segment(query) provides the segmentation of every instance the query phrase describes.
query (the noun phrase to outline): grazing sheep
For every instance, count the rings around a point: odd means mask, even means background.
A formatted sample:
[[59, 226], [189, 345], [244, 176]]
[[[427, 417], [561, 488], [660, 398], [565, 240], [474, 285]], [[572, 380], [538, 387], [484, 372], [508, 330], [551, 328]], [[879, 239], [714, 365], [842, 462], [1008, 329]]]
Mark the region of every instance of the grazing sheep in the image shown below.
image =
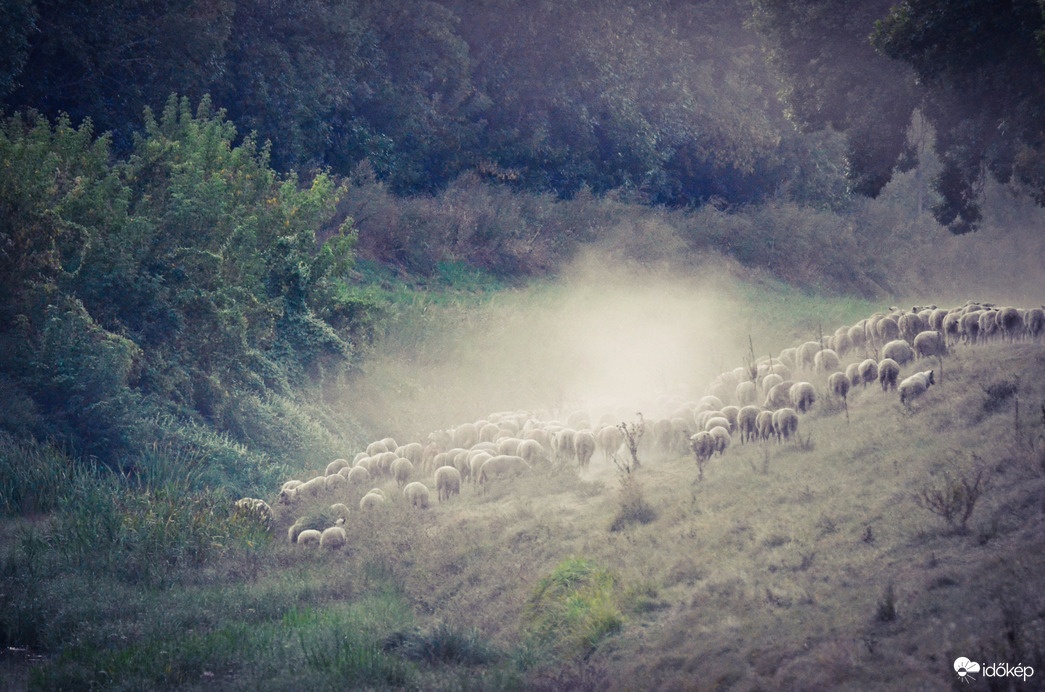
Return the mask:
[[913, 343], [915, 354], [919, 358], [938, 356], [942, 357], [947, 354], [946, 341], [944, 337], [940, 332], [932, 331], [924, 331], [916, 335]]
[[325, 490], [327, 486], [326, 484], [327, 476], [317, 476], [305, 482], [296, 489], [295, 493], [303, 497], [318, 497], [321, 491]]
[[364, 511], [369, 511], [375, 509], [385, 502], [384, 496], [372, 490], [365, 494], [360, 501], [360, 509]]
[[830, 372], [838, 370], [840, 366], [840, 359], [837, 353], [831, 349], [824, 349], [814, 354], [814, 368], [816, 372], [821, 373]]
[[758, 413], [756, 420], [756, 428], [758, 433], [759, 439], [764, 441], [769, 439], [774, 433], [774, 429], [772, 420], [773, 416], [773, 412], [768, 410], [763, 410]]
[[1028, 311], [1024, 320], [1026, 333], [1029, 338], [1036, 340], [1040, 339], [1045, 332], [1045, 308], [1033, 308]]
[[998, 334], [998, 325], [997, 318], [1000, 311], [992, 309], [982, 312], [979, 319], [979, 338], [985, 340], [989, 340]]
[[710, 432], [702, 431], [695, 434], [690, 437], [690, 446], [695, 455], [699, 467], [701, 467], [708, 461], [715, 451], [715, 440]]
[[515, 450], [515, 455], [522, 457], [527, 463], [533, 466], [544, 463], [547, 459], [545, 448], [536, 439], [522, 439]]
[[772, 415], [772, 425], [777, 438], [778, 444], [782, 440], [789, 440], [791, 436], [796, 434], [799, 421], [798, 416], [794, 409], [788, 407], [775, 411]]
[[288, 539], [291, 544], [295, 544], [300, 533], [305, 530], [301, 517], [295, 523], [288, 528]]
[[343, 523], [348, 520], [350, 511], [347, 505], [340, 503], [336, 503], [330, 506], [330, 511], [339, 516], [339, 522]]
[[478, 440], [481, 442], [492, 442], [496, 440], [501, 432], [501, 428], [495, 424], [491, 423], [487, 423], [478, 428]]
[[297, 545], [308, 546], [316, 546], [320, 545], [321, 539], [321, 532], [314, 529], [308, 529], [300, 531], [297, 536], [296, 541]]
[[866, 341], [865, 325], [861, 323], [849, 328], [848, 335], [853, 349], [860, 349], [865, 345]]
[[[847, 332], [838, 334], [830, 339], [830, 345], [831, 349], [840, 355], [844, 355], [854, 348], [852, 342]], [[844, 331], [847, 328], [843, 327]]]
[[772, 388], [785, 381], [785, 379], [782, 375], [775, 373], [771, 373], [762, 378], [760, 385], [763, 393], [768, 393]]
[[335, 492], [338, 490], [346, 488], [348, 484], [347, 478], [337, 473], [334, 474], [324, 477], [324, 488], [329, 492]]
[[961, 339], [962, 333], [961, 325], [962, 313], [957, 310], [949, 310], [943, 320], [942, 330], [945, 335], [947, 340], [951, 345], [955, 344]]
[[740, 433], [740, 438], [741, 444], [754, 439], [757, 433], [757, 429], [756, 424], [759, 410], [756, 406], [748, 405], [741, 408], [738, 413], [737, 420], [737, 428]]
[[366, 455], [372, 457], [382, 453], [388, 452], [389, 450], [383, 441], [376, 441], [369, 444], [366, 449]]
[[790, 368], [782, 363], [779, 362], [772, 365], [768, 374], [774, 374], [778, 375], [784, 379], [791, 379], [792, 376]]
[[419, 443], [415, 442], [399, 446], [394, 451], [399, 458], [406, 458], [416, 467], [423, 465], [425, 448]]
[[1018, 309], [1011, 307], [1003, 307], [998, 312], [996, 318], [998, 329], [1006, 340], [1011, 343], [1023, 334], [1024, 326], [1024, 320]]
[[908, 343], [901, 339], [896, 339], [888, 343], [883, 347], [882, 354], [884, 358], [892, 359], [901, 366], [914, 359], [914, 351]]
[[721, 410], [724, 404], [718, 396], [712, 395], [705, 395], [697, 402], [696, 411], [715, 410]]
[[892, 389], [896, 389], [900, 370], [899, 364], [894, 360], [886, 358], [878, 363], [878, 380], [884, 392]]
[[731, 437], [728, 430], [724, 427], [720, 426], [715, 426], [708, 432], [712, 439], [714, 444], [714, 451], [721, 456], [728, 447], [731, 442]]
[[402, 488], [406, 485], [414, 469], [413, 465], [407, 458], [397, 458], [390, 467], [391, 474], [399, 487]]
[[365, 467], [361, 466], [357, 466], [350, 469], [346, 477], [350, 485], [356, 486], [359, 485], [366, 485], [370, 483], [371, 475]]
[[319, 544], [321, 548], [332, 550], [338, 550], [344, 547], [347, 542], [347, 535], [345, 530], [340, 526], [334, 526], [325, 529], [320, 535]]
[[860, 373], [860, 362], [855, 362], [848, 365], [844, 374], [849, 380], [852, 387], [854, 387], [863, 383], [863, 379]]
[[816, 401], [816, 393], [812, 384], [808, 382], [800, 382], [793, 384], [789, 391], [789, 396], [791, 404], [801, 412], [806, 414]]
[[904, 379], [899, 386], [900, 401], [905, 407], [909, 408], [912, 401], [926, 392], [930, 385], [935, 384], [934, 373], [933, 369], [932, 370], [916, 373]]
[[500, 454], [518, 455], [518, 449], [522, 441], [521, 438], [509, 436], [499, 438], [496, 443], [497, 444], [496, 451]]
[[784, 381], [770, 389], [764, 402], [763, 407], [769, 409], [777, 409], [785, 407], [791, 403], [790, 398], [790, 389], [795, 383], [791, 381]]
[[754, 382], [749, 380], [739, 383], [735, 389], [735, 399], [741, 406], [755, 403], [758, 395], [757, 388]]
[[430, 492], [427, 486], [423, 483], [415, 481], [408, 484], [403, 488], [403, 493], [405, 498], [414, 508], [427, 509], [430, 498]]
[[731, 434], [737, 429], [739, 411], [739, 407], [735, 406], [724, 406], [721, 412], [722, 416], [729, 421], [729, 425], [728, 429]]
[[879, 381], [879, 365], [876, 360], [869, 358], [861, 362], [859, 366], [860, 377], [864, 387], [875, 382]]
[[796, 355], [797, 364], [799, 368], [807, 370], [814, 370], [816, 353], [820, 351], [822, 347], [819, 341], [807, 341], [798, 347]]
[[908, 343], [912, 345], [916, 336], [926, 329], [927, 325], [920, 315], [914, 312], [901, 314], [897, 321], [900, 337]]
[[483, 464], [495, 455], [485, 450], [477, 450], [476, 453], [472, 454], [467, 457], [467, 462], [461, 467], [457, 467], [461, 473], [463, 478], [470, 479], [473, 484], [477, 484], [479, 480], [479, 472]]
[[[797, 363], [797, 348], [791, 347], [782, 350], [778, 356], [778, 360], [787, 367], [792, 369], [796, 367]], [[789, 375], [785, 379], [790, 378], [790, 373]]]
[[449, 499], [451, 495], [459, 495], [461, 486], [461, 476], [457, 469], [451, 466], [442, 466], [436, 470], [435, 477], [438, 499], [441, 502]]
[[[608, 462], [613, 456], [618, 451], [624, 440], [622, 431], [615, 425], [611, 424], [601, 428], [596, 435], [597, 446], [605, 458]], [[525, 459], [525, 455], [519, 454]]]
[[981, 311], [972, 311], [964, 314], [961, 318], [960, 326], [963, 341], [968, 345], [976, 344], [979, 338]]
[[705, 431], [710, 432], [715, 427], [724, 427], [728, 431], [730, 427], [730, 423], [728, 419], [721, 415], [716, 415], [707, 419], [703, 427]]
[[896, 319], [890, 316], [886, 316], [877, 321], [874, 328], [878, 343], [883, 344], [900, 338], [900, 331]]
[[346, 459], [338, 458], [328, 464], [326, 468], [325, 475], [329, 476], [338, 473], [343, 468], [349, 466], [349, 464]]
[[580, 468], [586, 469], [588, 466], [597, 446], [595, 435], [589, 430], [579, 430], [575, 436], [574, 442], [576, 457]]
[[850, 378], [845, 373], [837, 372], [831, 375], [828, 380], [828, 387], [833, 394], [844, 401], [846, 401], [848, 392], [851, 386]]
[[478, 482], [481, 487], [485, 488], [488, 483], [496, 479], [516, 477], [530, 471], [530, 466], [519, 456], [500, 455], [487, 459], [482, 465], [479, 472]]
[[453, 430], [452, 437], [452, 443], [454, 447], [463, 448], [470, 448], [476, 444], [479, 440], [479, 431], [476, 425], [472, 423], [466, 423], [458, 426]]
[[553, 454], [557, 462], [567, 462], [575, 458], [576, 454], [575, 447], [575, 439], [578, 432], [571, 428], [563, 428], [552, 433], [552, 444]]

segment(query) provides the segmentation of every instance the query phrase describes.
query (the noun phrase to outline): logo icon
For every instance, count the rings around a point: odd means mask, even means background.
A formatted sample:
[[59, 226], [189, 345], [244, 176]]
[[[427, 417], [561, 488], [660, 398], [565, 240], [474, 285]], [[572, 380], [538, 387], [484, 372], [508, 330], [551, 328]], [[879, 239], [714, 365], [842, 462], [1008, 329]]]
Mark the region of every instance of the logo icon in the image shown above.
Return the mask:
[[971, 674], [980, 672], [981, 668], [980, 664], [965, 657], [959, 657], [954, 662], [953, 666], [960, 679], [965, 682], [976, 679]]

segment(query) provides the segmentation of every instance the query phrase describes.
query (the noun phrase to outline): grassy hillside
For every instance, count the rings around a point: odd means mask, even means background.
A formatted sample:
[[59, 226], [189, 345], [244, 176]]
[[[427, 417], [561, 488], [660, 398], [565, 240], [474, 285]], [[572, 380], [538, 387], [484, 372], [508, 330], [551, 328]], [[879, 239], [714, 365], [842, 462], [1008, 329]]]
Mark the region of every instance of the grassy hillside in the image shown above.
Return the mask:
[[[227, 498], [194, 490], [178, 471], [190, 460], [167, 458], [159, 449], [135, 490], [72, 470], [59, 450], [44, 459], [38, 448], [26, 449], [23, 467], [40, 471], [36, 489], [65, 488], [55, 513], [6, 520], [0, 525], [1, 633], [6, 648], [1, 676], [12, 688], [81, 689], [92, 684], [110, 688], [250, 689], [353, 688], [484, 689], [946, 689], [959, 684], [951, 663], [958, 657], [1045, 669], [1045, 601], [1040, 588], [1045, 558], [1045, 346], [1033, 342], [957, 347], [936, 371], [940, 381], [907, 412], [894, 394], [871, 388], [850, 393], [848, 413], [823, 395], [800, 423], [798, 441], [781, 444], [734, 444], [710, 464], [701, 483], [692, 457], [642, 457], [643, 466], [627, 478], [598, 454], [586, 472], [554, 467], [482, 492], [467, 484], [460, 496], [422, 511], [408, 507], [392, 480], [380, 481], [389, 500], [374, 513], [352, 511], [346, 523], [350, 545], [339, 552], [306, 550], [286, 542], [286, 528], [301, 515], [318, 528], [332, 523], [328, 502], [285, 508], [272, 501], [276, 516], [271, 534], [229, 514]], [[964, 528], [935, 515], [917, 498], [944, 493], [980, 473], [987, 482]], [[340, 499], [355, 508], [361, 490]], [[740, 365], [742, 351], [719, 365]]]

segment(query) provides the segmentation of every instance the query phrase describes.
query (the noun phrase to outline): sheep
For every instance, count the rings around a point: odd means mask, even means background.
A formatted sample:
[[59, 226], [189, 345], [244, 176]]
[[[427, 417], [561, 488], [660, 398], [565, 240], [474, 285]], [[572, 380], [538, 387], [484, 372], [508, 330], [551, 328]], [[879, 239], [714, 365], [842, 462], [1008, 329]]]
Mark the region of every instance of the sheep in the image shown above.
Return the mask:
[[737, 385], [735, 389], [735, 399], [741, 406], [755, 403], [758, 394], [756, 384], [749, 380]]
[[996, 321], [999, 330], [1007, 341], [1011, 343], [1022, 334], [1024, 326], [1023, 318], [1019, 311], [1013, 307], [1003, 307], [997, 312]]
[[365, 494], [361, 499], [359, 505], [361, 510], [366, 511], [373, 510], [385, 502], [384, 496], [372, 490]]
[[942, 324], [942, 330], [949, 344], [955, 344], [961, 339], [962, 333], [961, 327], [962, 313], [957, 310], [952, 310], [947, 312]]
[[305, 530], [304, 524], [302, 522], [302, 518], [299, 518], [295, 523], [288, 528], [288, 539], [291, 544], [295, 544], [300, 533]]
[[[596, 439], [598, 447], [607, 461], [611, 460], [623, 443], [623, 433], [617, 426], [611, 424], [601, 428], [596, 435]], [[525, 459], [525, 455], [519, 454]]]
[[343, 523], [348, 520], [350, 510], [349, 510], [348, 506], [342, 503], [336, 503], [330, 506], [330, 511], [339, 516], [338, 522]]
[[756, 423], [759, 411], [758, 408], [752, 405], [743, 406], [738, 412], [737, 419], [737, 428], [740, 433], [740, 440], [742, 445], [749, 440], [754, 439], [757, 433]]
[[792, 406], [796, 408], [803, 413], [808, 412], [815, 402], [816, 398], [816, 393], [812, 384], [808, 382], [800, 382], [793, 384], [789, 391], [789, 396]]
[[869, 358], [861, 362], [859, 366], [860, 377], [864, 388], [868, 385], [879, 381], [879, 365], [876, 360]]
[[347, 535], [345, 529], [340, 526], [333, 526], [323, 530], [320, 536], [319, 543], [320, 547], [329, 550], [338, 550], [344, 547], [347, 542]]
[[430, 492], [427, 486], [423, 483], [415, 481], [408, 484], [403, 488], [403, 494], [406, 499], [414, 508], [427, 509], [430, 498]]
[[1025, 330], [1028, 337], [1035, 340], [1039, 340], [1045, 332], [1045, 307], [1041, 308], [1035, 308], [1028, 310], [1027, 314], [1024, 320], [1025, 324]]
[[730, 426], [729, 420], [723, 416], [719, 415], [716, 415], [709, 418], [704, 425], [704, 430], [710, 432], [715, 427], [723, 427], [729, 430]]
[[770, 373], [761, 380], [761, 388], [763, 393], [768, 393], [773, 387], [785, 381], [785, 379], [782, 375], [775, 373]]
[[463, 477], [470, 479], [473, 484], [479, 483], [479, 473], [483, 464], [488, 460], [495, 456], [484, 450], [478, 450], [475, 454], [471, 455], [467, 458], [467, 462], [463, 467], [457, 467]]
[[892, 389], [896, 389], [900, 368], [899, 364], [894, 360], [886, 358], [878, 363], [878, 367], [879, 375], [878, 380], [883, 391], [887, 391]]
[[739, 411], [739, 407], [735, 406], [724, 406], [721, 412], [722, 417], [726, 418], [729, 422], [728, 430], [732, 434], [737, 428]]
[[586, 469], [588, 466], [597, 446], [595, 435], [589, 430], [579, 430], [576, 435], [574, 441], [576, 457], [580, 468]]
[[719, 397], [714, 395], [705, 395], [697, 402], [696, 411], [713, 410], [721, 410], [723, 403]]
[[557, 462], [568, 461], [576, 457], [575, 446], [576, 430], [569, 428], [563, 428], [554, 432], [551, 437], [552, 443], [553, 454]]
[[768, 374], [774, 374], [778, 375], [784, 379], [791, 379], [792, 376], [791, 369], [783, 363], [778, 362], [772, 365]]
[[515, 450], [515, 455], [522, 457], [530, 466], [535, 466], [546, 461], [546, 453], [544, 448], [541, 443], [534, 439], [522, 439]]
[[338, 473], [343, 468], [349, 466], [347, 460], [342, 458], [338, 458], [329, 463], [326, 468], [325, 475], [329, 476]]
[[981, 313], [979, 320], [979, 338], [986, 340], [990, 339], [996, 335], [998, 331], [998, 324], [997, 319], [999, 310], [988, 310]]
[[394, 451], [399, 458], [406, 458], [416, 467], [422, 465], [424, 458], [424, 447], [419, 443], [415, 442], [399, 446]]
[[796, 434], [799, 422], [797, 414], [793, 408], [786, 407], [772, 413], [772, 425], [777, 438], [778, 444], [782, 440], [789, 440], [791, 436]]
[[721, 456], [729, 445], [731, 441], [731, 437], [728, 430], [724, 427], [720, 426], [715, 426], [708, 432], [713, 441], [715, 451]]
[[815, 370], [815, 357], [822, 347], [819, 341], [807, 341], [799, 346], [797, 350], [796, 357], [798, 367], [807, 370]]
[[882, 344], [899, 339], [900, 335], [899, 325], [894, 317], [883, 317], [876, 322], [874, 328], [878, 343]]
[[273, 521], [273, 513], [270, 505], [263, 500], [256, 498], [251, 498], [247, 497], [236, 501], [234, 508], [234, 517], [257, 525], [266, 530], [270, 528]]
[[932, 370], [916, 373], [904, 379], [899, 386], [900, 401], [908, 410], [912, 401], [926, 392], [930, 385], [935, 384], [934, 373], [933, 369]]
[[797, 364], [797, 348], [791, 347], [782, 350], [777, 359], [788, 368], [795, 368]]
[[402, 488], [408, 483], [410, 475], [413, 473], [413, 465], [407, 458], [398, 458], [393, 463], [390, 470], [393, 477], [399, 487]]
[[914, 351], [908, 343], [901, 339], [896, 339], [888, 343], [883, 347], [882, 354], [884, 358], [892, 359], [901, 366], [914, 359]]
[[482, 442], [492, 442], [496, 440], [501, 432], [501, 428], [495, 424], [491, 423], [487, 423], [478, 428], [478, 440]]
[[963, 315], [960, 323], [962, 338], [965, 343], [971, 345], [977, 343], [979, 336], [981, 311], [972, 311]]
[[298, 545], [305, 546], [318, 546], [321, 541], [321, 532], [314, 529], [307, 529], [299, 532], [295, 541]]
[[924, 331], [916, 335], [913, 344], [915, 353], [918, 358], [937, 356], [941, 357], [947, 354], [946, 341], [941, 333], [934, 331]]
[[690, 446], [696, 457], [698, 468], [702, 468], [714, 453], [715, 449], [715, 440], [710, 432], [702, 431], [695, 434], [690, 437]]
[[475, 424], [471, 423], [466, 423], [458, 426], [453, 430], [452, 437], [452, 443], [455, 447], [462, 448], [471, 448], [479, 439], [478, 435], [479, 431]]
[[763, 406], [768, 409], [778, 409], [790, 405], [790, 389], [795, 383], [791, 381], [785, 381], [771, 388], [768, 393]]
[[814, 354], [814, 367], [815, 371], [821, 373], [835, 371], [840, 367], [840, 360], [838, 355], [833, 349], [824, 349]]
[[346, 477], [350, 485], [366, 485], [370, 483], [371, 475], [365, 467], [357, 466], [350, 469]]
[[[848, 333], [839, 333], [830, 339], [830, 345], [831, 349], [840, 355], [844, 355], [850, 351], [853, 347], [852, 341], [848, 335]], [[843, 327], [844, 331], [847, 328]]]
[[768, 440], [773, 433], [774, 435], [774, 429], [772, 420], [773, 416], [773, 412], [768, 410], [763, 410], [758, 413], [756, 420], [756, 427], [760, 440]]
[[442, 466], [435, 471], [435, 479], [438, 498], [439, 502], [450, 499], [450, 495], [459, 495], [461, 486], [461, 476], [457, 469], [451, 466]]
[[831, 375], [828, 380], [828, 387], [833, 394], [844, 401], [846, 401], [848, 392], [851, 386], [850, 378], [845, 373], [837, 372]]
[[502, 478], [510, 478], [529, 472], [531, 467], [519, 456], [499, 455], [486, 460], [480, 468], [478, 482], [484, 489], [491, 480]]
[[348, 484], [347, 478], [337, 473], [334, 474], [324, 477], [324, 488], [329, 492], [335, 492], [340, 489], [344, 489]]
[[914, 338], [928, 326], [917, 313], [903, 313], [897, 320], [900, 337], [908, 343], [913, 344]]
[[855, 362], [848, 365], [844, 374], [849, 379], [851, 387], [854, 387], [863, 383], [863, 379], [860, 373], [860, 362]]
[[387, 452], [389, 451], [386, 445], [380, 441], [376, 441], [369, 444], [366, 449], [366, 454], [372, 457], [378, 454]]
[[860, 349], [866, 344], [866, 334], [864, 324], [861, 323], [849, 328], [848, 335], [853, 349]]
[[501, 437], [497, 442], [497, 452], [500, 454], [518, 455], [518, 449], [522, 441], [520, 438], [508, 436], [510, 437]]

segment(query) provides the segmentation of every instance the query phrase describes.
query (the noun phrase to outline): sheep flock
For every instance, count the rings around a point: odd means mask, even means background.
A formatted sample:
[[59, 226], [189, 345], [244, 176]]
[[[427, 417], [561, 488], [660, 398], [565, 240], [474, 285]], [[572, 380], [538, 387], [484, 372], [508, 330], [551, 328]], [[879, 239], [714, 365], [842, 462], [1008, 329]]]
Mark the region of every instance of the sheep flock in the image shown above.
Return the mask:
[[[418, 512], [446, 503], [451, 503], [467, 489], [479, 494], [496, 485], [555, 466], [569, 466], [583, 473], [594, 459], [608, 465], [625, 463], [627, 435], [637, 438], [637, 456], [644, 460], [696, 459], [701, 474], [710, 457], [727, 455], [732, 444], [782, 445], [799, 443], [802, 417], [831, 400], [847, 410], [852, 396], [894, 396], [898, 406], [914, 413], [920, 396], [940, 380], [935, 370], [954, 349], [992, 342], [1041, 341], [1045, 336], [1045, 311], [969, 302], [951, 310], [930, 306], [876, 313], [852, 326], [839, 327], [833, 334], [783, 349], [776, 357], [749, 358], [741, 365], [714, 378], [700, 397], [662, 396], [645, 414], [625, 405], [599, 413], [581, 409], [553, 415], [544, 411], [503, 411], [447, 429], [433, 431], [422, 441], [400, 442], [390, 437], [374, 441], [350, 457], [332, 460], [320, 474], [306, 480], [288, 480], [280, 490], [276, 504], [301, 517], [288, 529], [289, 542], [315, 549], [339, 550], [352, 542], [342, 527], [350, 512], [371, 512], [390, 501], [393, 492]], [[262, 500], [244, 499], [238, 510], [271, 522], [271, 511]], [[329, 520], [329, 526], [305, 526], [305, 511], [317, 511]]]

